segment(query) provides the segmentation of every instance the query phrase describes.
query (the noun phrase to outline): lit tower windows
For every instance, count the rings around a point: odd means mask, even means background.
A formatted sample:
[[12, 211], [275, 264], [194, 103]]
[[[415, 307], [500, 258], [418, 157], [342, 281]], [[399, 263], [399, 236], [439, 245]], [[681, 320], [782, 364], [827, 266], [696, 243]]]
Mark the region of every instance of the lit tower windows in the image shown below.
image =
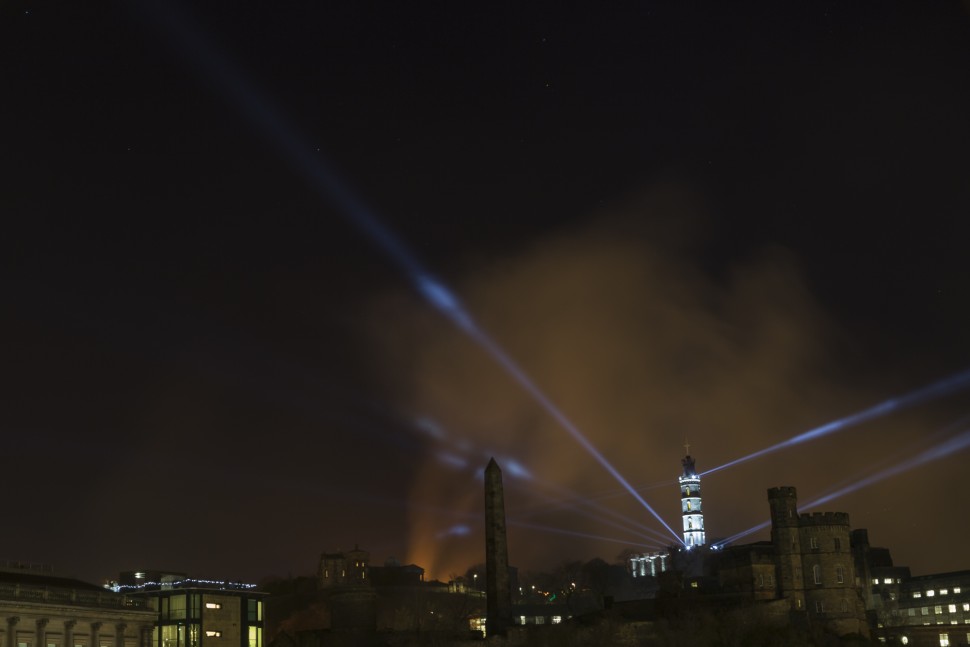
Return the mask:
[[688, 549], [695, 546], [705, 545], [705, 537], [700, 486], [700, 477], [696, 474], [695, 461], [689, 454], [689, 443], [685, 443], [685, 449], [687, 453], [682, 460], [683, 475], [678, 478], [681, 491], [683, 528], [685, 545]]

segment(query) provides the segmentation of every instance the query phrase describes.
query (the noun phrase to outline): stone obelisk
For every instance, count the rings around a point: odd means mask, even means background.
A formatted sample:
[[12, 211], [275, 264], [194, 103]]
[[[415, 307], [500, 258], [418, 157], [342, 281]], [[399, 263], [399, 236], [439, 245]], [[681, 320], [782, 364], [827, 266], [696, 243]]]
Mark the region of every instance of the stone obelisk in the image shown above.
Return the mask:
[[493, 457], [485, 468], [485, 516], [486, 538], [486, 599], [487, 605], [486, 630], [487, 636], [505, 636], [511, 621], [511, 594], [508, 564], [508, 550], [502, 479], [502, 472]]

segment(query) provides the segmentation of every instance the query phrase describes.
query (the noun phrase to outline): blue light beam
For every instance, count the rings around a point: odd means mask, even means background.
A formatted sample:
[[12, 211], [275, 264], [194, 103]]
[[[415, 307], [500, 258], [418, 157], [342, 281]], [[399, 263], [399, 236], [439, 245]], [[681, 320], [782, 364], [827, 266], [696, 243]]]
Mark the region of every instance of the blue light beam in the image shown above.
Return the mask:
[[[868, 486], [934, 461], [962, 451], [970, 446], [970, 428], [959, 434], [928, 449], [917, 455], [850, 484], [831, 493], [824, 495], [809, 502], [799, 508], [805, 510], [813, 508]], [[766, 521], [717, 543], [721, 547], [770, 526], [771, 521]]]
[[316, 148], [306, 143], [306, 139], [282, 117], [282, 112], [256, 91], [255, 87], [231, 63], [226, 55], [215, 47], [186, 15], [180, 15], [170, 3], [148, 0], [140, 3], [165, 28], [173, 43], [190, 65], [203, 71], [207, 79], [228, 95], [231, 104], [238, 107], [265, 138], [320, 195], [333, 203], [344, 218], [383, 251], [407, 276], [422, 297], [481, 347], [582, 447], [682, 544], [682, 539], [675, 532], [513, 360], [474, 320], [455, 294], [423, 266], [405, 244], [349, 189]]
[[950, 377], [905, 395], [885, 401], [860, 412], [818, 427], [776, 444], [700, 473], [702, 477], [715, 472], [747, 462], [774, 452], [836, 432], [903, 409], [917, 405], [934, 398], [939, 398], [954, 392], [970, 387], [970, 370]]
[[508, 521], [509, 526], [518, 527], [550, 533], [609, 542], [625, 545], [635, 546], [655, 550], [664, 548], [656, 544], [647, 544], [640, 542], [634, 542], [608, 537], [590, 534], [558, 528], [550, 527], [532, 523], [522, 522], [513, 519]]

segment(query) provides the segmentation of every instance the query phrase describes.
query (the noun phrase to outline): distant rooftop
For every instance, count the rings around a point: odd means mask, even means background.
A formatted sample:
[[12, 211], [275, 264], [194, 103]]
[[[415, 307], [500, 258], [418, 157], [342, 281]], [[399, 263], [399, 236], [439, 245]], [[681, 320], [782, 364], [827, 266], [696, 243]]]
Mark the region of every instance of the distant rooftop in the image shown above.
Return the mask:
[[4, 568], [0, 569], [0, 599], [22, 602], [59, 604], [69, 606], [145, 610], [152, 609], [147, 600], [137, 599], [104, 590], [103, 587], [73, 578], [53, 575], [52, 568], [9, 568], [6, 561]]
[[0, 560], [0, 570], [25, 571], [47, 573], [53, 573], [53, 567], [51, 564], [36, 562], [32, 562], [21, 560]]

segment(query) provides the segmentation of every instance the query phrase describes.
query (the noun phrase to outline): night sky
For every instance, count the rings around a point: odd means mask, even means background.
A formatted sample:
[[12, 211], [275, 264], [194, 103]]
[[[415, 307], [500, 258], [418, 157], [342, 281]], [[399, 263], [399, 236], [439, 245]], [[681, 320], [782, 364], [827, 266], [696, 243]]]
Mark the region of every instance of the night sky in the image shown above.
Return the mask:
[[[667, 531], [481, 348], [418, 292], [406, 269], [310, 176], [324, 167], [372, 211], [420, 265], [456, 294], [472, 316], [676, 531], [680, 526], [677, 483], [685, 438], [702, 471], [970, 369], [970, 5], [953, 2], [774, 3], [747, 14], [726, 3], [228, 2], [10, 0], [0, 5], [0, 314], [0, 470], [5, 511], [0, 558], [52, 563], [58, 571], [98, 582], [129, 569], [155, 568], [246, 580], [314, 572], [320, 552], [362, 546], [378, 564], [393, 556], [443, 580], [485, 560], [481, 472], [491, 455], [505, 468], [511, 563], [523, 569], [550, 569], [565, 559], [616, 558], [621, 550], [673, 540], [645, 540], [629, 524]], [[970, 388], [703, 478], [708, 538], [728, 537], [767, 519], [766, 488], [793, 484], [803, 503], [911, 458], [970, 429]], [[956, 452], [828, 502], [918, 574], [970, 568], [967, 453]], [[592, 513], [583, 498], [611, 511]]]

